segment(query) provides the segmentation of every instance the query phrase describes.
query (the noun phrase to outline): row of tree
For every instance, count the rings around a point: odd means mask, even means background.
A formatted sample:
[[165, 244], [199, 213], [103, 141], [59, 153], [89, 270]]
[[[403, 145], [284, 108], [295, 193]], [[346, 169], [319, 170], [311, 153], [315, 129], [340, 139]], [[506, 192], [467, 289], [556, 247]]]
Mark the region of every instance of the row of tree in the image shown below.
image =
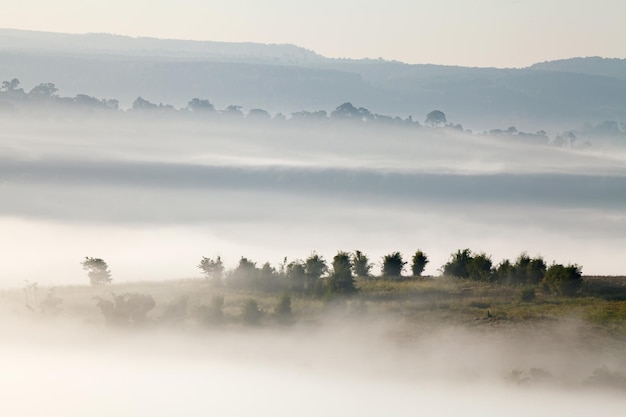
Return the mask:
[[[229, 286], [236, 288], [248, 288], [267, 291], [281, 291], [288, 290], [301, 294], [317, 295], [332, 294], [350, 294], [356, 292], [355, 277], [364, 278], [372, 278], [371, 271], [373, 266], [367, 255], [358, 250], [353, 253], [339, 251], [333, 258], [331, 267], [322, 256], [314, 253], [304, 260], [299, 259], [288, 263], [286, 258], [277, 270], [268, 263], [259, 268], [252, 262], [243, 256], [240, 260], [238, 266], [233, 270], [226, 273], [220, 256], [214, 259], [203, 257], [198, 266], [206, 276], [209, 281], [216, 285], [221, 285], [225, 282]], [[400, 278], [406, 263], [398, 251], [382, 257], [382, 274], [386, 277], [396, 279]], [[411, 269], [413, 276], [421, 276], [429, 260], [422, 250], [418, 250], [412, 257]]]
[[[58, 95], [58, 90], [54, 83], [40, 83], [28, 92], [21, 88], [19, 79], [15, 78], [9, 81], [3, 81], [0, 90], [0, 110], [10, 111], [15, 110], [12, 103], [58, 105], [63, 108], [81, 109], [89, 111], [105, 110], [110, 111], [120, 111], [118, 99], [100, 99], [80, 93], [74, 97], [63, 97]], [[605, 121], [595, 125], [587, 122], [582, 129], [564, 131], [551, 139], [543, 129], [533, 133], [523, 132], [512, 126], [505, 129], [493, 129], [482, 133], [485, 135], [501, 138], [520, 140], [525, 143], [548, 144], [561, 147], [584, 148], [591, 146], [590, 140], [618, 140], [618, 144], [626, 144], [626, 123], [613, 121]], [[148, 114], [186, 114], [209, 119], [264, 121], [286, 121], [287, 117], [280, 112], [272, 117], [265, 109], [253, 108], [245, 115], [240, 105], [230, 105], [219, 111], [208, 99], [193, 97], [185, 107], [177, 109], [169, 104], [155, 103], [138, 96], [129, 112]], [[324, 110], [312, 111], [300, 111], [292, 113], [290, 119], [295, 122], [320, 123], [327, 121], [349, 121], [361, 123], [387, 124], [420, 127], [420, 123], [411, 117], [404, 118], [378, 114], [348, 102], [340, 105], [330, 113]], [[424, 125], [435, 128], [447, 128], [459, 131], [465, 131], [460, 124], [449, 123], [445, 114], [440, 110], [432, 110], [425, 118]]]
[[[357, 250], [352, 253], [340, 251], [334, 256], [330, 267], [323, 257], [314, 252], [304, 260], [299, 259], [289, 262], [285, 259], [277, 270], [268, 261], [259, 268], [254, 261], [241, 257], [237, 267], [227, 272], [220, 257], [213, 258], [203, 257], [197, 266], [214, 286], [226, 285], [233, 288], [248, 289], [271, 292], [291, 291], [295, 293], [319, 296], [333, 294], [351, 294], [357, 291], [354, 278], [373, 278], [371, 274], [372, 264], [368, 256]], [[536, 287], [541, 285], [544, 289], [564, 295], [573, 295], [579, 290], [582, 282], [582, 272], [579, 266], [554, 264], [548, 267], [542, 257], [531, 258], [524, 252], [513, 262], [507, 259], [494, 266], [490, 256], [484, 253], [475, 253], [468, 249], [463, 249], [451, 254], [450, 259], [441, 269], [444, 276], [477, 281], [493, 282], [505, 285]], [[92, 285], [111, 283], [111, 273], [105, 261], [100, 258], [86, 257], [81, 266], [87, 271]], [[407, 263], [400, 252], [396, 251], [382, 257], [381, 279], [401, 279], [403, 270]], [[411, 258], [411, 277], [420, 277], [429, 261], [423, 250], [417, 250]]]
[[531, 288], [540, 286], [544, 289], [554, 293], [569, 296], [576, 294], [580, 290], [582, 283], [582, 276], [581, 267], [577, 265], [569, 265], [553, 264], [548, 267], [542, 257], [531, 258], [525, 253], [521, 254], [514, 263], [507, 259], [494, 266], [490, 256], [484, 253], [474, 253], [469, 249], [464, 249], [452, 254], [449, 261], [442, 267], [443, 275], [479, 281], [494, 282], [508, 285], [525, 286]]

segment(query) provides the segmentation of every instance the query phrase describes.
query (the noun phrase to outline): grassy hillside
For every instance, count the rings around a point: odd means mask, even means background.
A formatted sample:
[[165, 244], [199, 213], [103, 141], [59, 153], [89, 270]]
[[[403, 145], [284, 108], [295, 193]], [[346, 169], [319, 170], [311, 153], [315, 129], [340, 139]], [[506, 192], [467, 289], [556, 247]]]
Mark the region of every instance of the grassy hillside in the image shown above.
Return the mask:
[[[626, 277], [584, 277], [584, 289], [578, 297], [561, 297], [536, 290], [535, 298], [529, 301], [522, 301], [520, 287], [448, 278], [419, 277], [400, 280], [373, 279], [357, 279], [358, 293], [352, 296], [327, 298], [290, 294], [292, 315], [288, 319], [290, 324], [319, 323], [349, 318], [364, 321], [383, 317], [401, 321], [403, 330], [408, 336], [415, 327], [451, 325], [482, 329], [514, 329], [520, 326], [538, 326], [556, 321], [576, 320], [590, 332], [620, 338], [626, 337]], [[0, 293], [0, 304], [4, 317], [53, 317], [105, 326], [105, 319], [97, 304], [99, 299], [112, 300], [114, 295], [141, 294], [152, 296], [156, 304], [147, 313], [147, 322], [141, 325], [154, 326], [168, 322], [183, 327], [212, 326], [241, 326], [243, 310], [248, 300], [256, 300], [261, 311], [260, 326], [274, 326], [280, 322], [275, 310], [282, 294], [213, 286], [201, 278], [158, 282], [144, 282], [90, 286], [65, 286], [54, 288], [36, 288], [28, 286], [21, 290], [5, 290]], [[222, 319], [207, 322], [202, 316], [212, 308], [216, 298], [223, 298]], [[51, 297], [59, 300], [54, 307], [47, 306]]]

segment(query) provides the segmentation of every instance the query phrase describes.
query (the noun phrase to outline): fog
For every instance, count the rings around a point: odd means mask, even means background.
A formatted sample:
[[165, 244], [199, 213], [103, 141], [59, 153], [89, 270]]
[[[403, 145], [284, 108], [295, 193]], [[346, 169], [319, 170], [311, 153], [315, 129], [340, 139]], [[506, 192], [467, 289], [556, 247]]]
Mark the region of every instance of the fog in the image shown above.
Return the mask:
[[[160, 416], [209, 414], [218, 415], [321, 415], [372, 416], [387, 415], [476, 416], [491, 415], [514, 416], [566, 416], [619, 415], [626, 404], [622, 392], [586, 385], [594, 368], [624, 366], [623, 348], [597, 349], [602, 340], [584, 341], [586, 333], [573, 324], [552, 324], [498, 334], [478, 332], [460, 328], [419, 326], [411, 335], [400, 337], [398, 322], [379, 318], [366, 324], [336, 316], [326, 324], [285, 329], [233, 329], [220, 331], [170, 332], [147, 330], [130, 333], [68, 323], [3, 322], [3, 342], [0, 346], [0, 388], [4, 394], [0, 406], [4, 415], [122, 416], [145, 415]], [[533, 368], [540, 376], [525, 380], [511, 378], [515, 371], [523, 372], [525, 378]]]
[[87, 255], [105, 258], [116, 282], [199, 276], [196, 266], [202, 256], [221, 256], [228, 266], [234, 266], [241, 256], [276, 265], [284, 259], [304, 258], [314, 250], [329, 259], [339, 250], [362, 250], [375, 261], [396, 249], [408, 256], [420, 247], [432, 259], [426, 273], [436, 274], [452, 252], [465, 247], [491, 254], [496, 263], [525, 251], [561, 263], [574, 262], [582, 265], [586, 274], [621, 274], [626, 268], [622, 253], [626, 245], [626, 153], [623, 148], [568, 149], [526, 144], [518, 141], [441, 130], [359, 125], [217, 123], [180, 119], [116, 115], [104, 118], [38, 120], [30, 118], [5, 119], [0, 137], [0, 189], [2, 194], [0, 250], [6, 255], [0, 269], [3, 286], [19, 286], [26, 279], [48, 285], [87, 283], [79, 262]]

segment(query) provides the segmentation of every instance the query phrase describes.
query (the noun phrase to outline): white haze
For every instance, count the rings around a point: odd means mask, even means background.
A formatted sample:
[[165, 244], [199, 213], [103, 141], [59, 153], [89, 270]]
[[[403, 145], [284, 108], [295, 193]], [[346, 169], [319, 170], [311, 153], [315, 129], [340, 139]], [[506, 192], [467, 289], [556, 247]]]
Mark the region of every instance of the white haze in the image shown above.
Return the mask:
[[339, 250], [363, 250], [376, 263], [383, 255], [399, 249], [407, 259], [417, 248], [426, 251], [431, 261], [425, 273], [436, 274], [451, 252], [467, 247], [492, 254], [495, 264], [504, 258], [514, 258], [523, 251], [544, 256], [548, 262], [580, 263], [585, 274], [623, 274], [626, 269], [626, 152], [622, 149], [572, 150], [429, 129], [413, 130], [369, 125], [328, 127], [315, 125], [222, 123], [122, 116], [105, 119], [64, 120], [5, 119], [0, 134], [1, 250], [4, 255], [0, 271], [3, 286], [20, 286], [25, 279], [47, 285], [86, 283], [86, 277], [79, 264], [85, 255], [105, 258], [116, 282], [199, 276], [196, 266], [202, 256], [221, 256], [231, 268], [242, 255], [261, 264], [267, 260], [276, 266], [284, 259], [305, 258], [314, 250], [329, 259]]
[[[48, 321], [34, 325], [23, 320], [3, 322], [3, 342], [0, 346], [0, 385], [3, 395], [0, 407], [4, 416], [173, 416], [177, 415], [340, 416], [486, 416], [618, 416], [626, 405], [622, 392], [592, 389], [583, 383], [596, 367], [622, 368], [625, 364], [620, 346], [595, 351], [591, 343], [584, 340], [575, 324], [540, 325], [533, 329], [487, 334], [456, 328], [418, 326], [412, 337], [401, 343], [395, 333], [399, 328], [394, 322], [379, 319], [365, 324], [334, 316], [334, 324], [279, 330], [225, 330], [218, 332], [196, 329], [193, 333], [145, 331], [115, 332], [89, 326]], [[515, 369], [527, 374], [532, 367], [549, 373], [547, 379], [520, 386], [507, 378]]]

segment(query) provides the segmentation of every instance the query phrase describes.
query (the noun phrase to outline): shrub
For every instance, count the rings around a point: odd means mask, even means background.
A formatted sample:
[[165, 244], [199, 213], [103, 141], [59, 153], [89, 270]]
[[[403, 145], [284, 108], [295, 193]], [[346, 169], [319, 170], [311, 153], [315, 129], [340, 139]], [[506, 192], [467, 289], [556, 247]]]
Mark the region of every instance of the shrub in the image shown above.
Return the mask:
[[473, 256], [470, 256], [469, 261], [466, 267], [469, 278], [476, 281], [490, 281], [492, 277], [492, 262], [490, 257], [484, 253], [481, 253]]
[[556, 294], [567, 296], [573, 296], [580, 290], [582, 283], [582, 276], [581, 267], [577, 265], [572, 265], [564, 266], [560, 264], [552, 264], [547, 270], [542, 282], [542, 287]]
[[306, 285], [306, 289], [307, 293], [312, 293], [314, 288], [316, 284], [324, 274], [328, 272], [328, 267], [326, 262], [324, 258], [313, 252], [305, 261]]
[[100, 297], [94, 297], [97, 302], [96, 304], [100, 309], [107, 323], [114, 325], [138, 325], [148, 322], [147, 313], [154, 308], [155, 302], [151, 295], [135, 293], [126, 293], [119, 295], [112, 294], [112, 300], [108, 300]]
[[369, 262], [369, 258], [359, 250], [356, 250], [352, 256], [352, 261], [354, 274], [358, 277], [368, 277], [370, 273], [372, 266]]
[[412, 263], [411, 267], [413, 276], [421, 276], [425, 268], [429, 261], [426, 255], [419, 249], [412, 258]]
[[451, 255], [450, 261], [443, 266], [443, 275], [448, 276], [462, 278], [469, 278], [468, 266], [472, 259], [471, 253], [470, 249], [466, 249], [462, 250], [459, 250], [454, 254]]
[[201, 322], [205, 324], [221, 324], [224, 320], [224, 315], [223, 311], [224, 303], [224, 296], [215, 295], [213, 296], [209, 305], [208, 306], [204, 305], [198, 306], [195, 311], [196, 314]]
[[292, 315], [291, 301], [291, 297], [287, 293], [283, 293], [279, 298], [277, 303], [274, 309], [274, 314], [280, 323], [285, 323], [291, 321]]
[[535, 300], [536, 296], [535, 287], [533, 286], [526, 286], [521, 288], [518, 294], [518, 300], [521, 302], [530, 302]]
[[242, 308], [242, 322], [247, 325], [259, 325], [263, 312], [259, 308], [256, 300], [252, 299], [246, 299]]
[[327, 294], [351, 294], [357, 291], [354, 285], [354, 278], [352, 274], [352, 266], [349, 253], [339, 251], [333, 259], [333, 271], [326, 280]]
[[406, 264], [403, 260], [402, 255], [398, 252], [394, 252], [383, 257], [383, 261], [382, 272], [383, 276], [388, 277], [401, 277], [402, 271]]
[[300, 260], [296, 260], [289, 263], [286, 267], [286, 276], [289, 283], [289, 288], [293, 291], [299, 293], [303, 293], [306, 288], [307, 279], [305, 266]]

